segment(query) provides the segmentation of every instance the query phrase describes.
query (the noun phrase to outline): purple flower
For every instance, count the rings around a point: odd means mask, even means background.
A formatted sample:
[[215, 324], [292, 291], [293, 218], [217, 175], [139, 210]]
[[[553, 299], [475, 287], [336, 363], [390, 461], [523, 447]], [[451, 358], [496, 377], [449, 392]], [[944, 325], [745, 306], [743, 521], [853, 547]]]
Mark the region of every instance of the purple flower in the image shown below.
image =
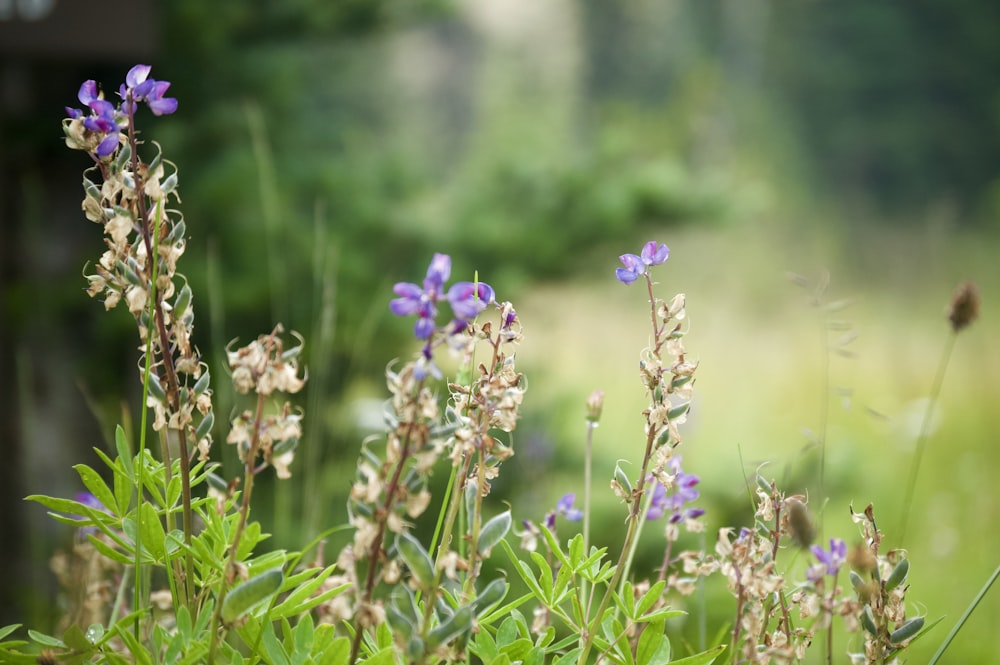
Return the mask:
[[649, 241], [643, 247], [639, 256], [632, 254], [623, 254], [619, 258], [624, 267], [616, 269], [616, 279], [627, 285], [637, 280], [640, 275], [644, 274], [649, 266], [662, 264], [669, 258], [669, 248], [664, 244], [658, 244], [654, 241]]
[[810, 546], [810, 550], [819, 562], [811, 566], [807, 572], [807, 578], [814, 583], [819, 581], [825, 575], [835, 576], [846, 561], [847, 554], [845, 541], [838, 538], [831, 538], [829, 550], [825, 550], [819, 545]]
[[555, 528], [555, 520], [558, 515], [563, 515], [568, 521], [577, 522], [581, 520], [583, 516], [582, 511], [574, 508], [575, 497], [575, 493], [567, 493], [560, 498], [557, 503], [555, 509], [546, 514], [544, 522], [545, 526], [551, 531]]
[[126, 83], [120, 86], [119, 93], [123, 101], [118, 107], [103, 98], [94, 80], [84, 81], [78, 92], [78, 100], [90, 110], [91, 115], [85, 117], [82, 109], [66, 107], [67, 114], [72, 120], [83, 119], [83, 124], [86, 129], [102, 137], [94, 153], [101, 158], [111, 155], [119, 146], [121, 130], [128, 126], [128, 118], [135, 114], [136, 102], [145, 101], [156, 116], [175, 112], [178, 104], [175, 98], [163, 97], [171, 84], [167, 81], [159, 81], [148, 78], [150, 67], [146, 65], [135, 65], [126, 76]]
[[[669, 495], [665, 486], [657, 482], [653, 487], [651, 503], [646, 515], [646, 520], [655, 520], [669, 513], [669, 523], [676, 524], [698, 518], [705, 513], [704, 509], [698, 508], [691, 508], [685, 507], [699, 498], [700, 492], [694, 487], [701, 481], [697, 475], [685, 473], [681, 468], [681, 456], [674, 456], [667, 465], [674, 476], [672, 490]], [[655, 480], [653, 476], [648, 476], [647, 483]]]
[[493, 288], [483, 282], [457, 282], [444, 294], [444, 285], [450, 276], [451, 260], [448, 255], [436, 253], [432, 259], [422, 286], [413, 283], [401, 282], [394, 285], [393, 290], [398, 297], [392, 300], [389, 305], [391, 311], [398, 316], [407, 316], [414, 315], [418, 317], [414, 327], [414, 333], [417, 338], [423, 340], [429, 339], [436, 329], [437, 303], [443, 300], [447, 300], [454, 314], [453, 331], [457, 333], [463, 330], [467, 321], [476, 317], [495, 298]]
[[126, 76], [126, 82], [119, 88], [119, 93], [123, 100], [131, 100], [131, 112], [134, 113], [135, 107], [135, 102], [145, 101], [155, 115], [171, 114], [176, 111], [179, 102], [174, 98], [166, 98], [162, 96], [171, 85], [169, 81], [159, 81], [148, 78], [151, 66], [139, 64], [130, 69]]

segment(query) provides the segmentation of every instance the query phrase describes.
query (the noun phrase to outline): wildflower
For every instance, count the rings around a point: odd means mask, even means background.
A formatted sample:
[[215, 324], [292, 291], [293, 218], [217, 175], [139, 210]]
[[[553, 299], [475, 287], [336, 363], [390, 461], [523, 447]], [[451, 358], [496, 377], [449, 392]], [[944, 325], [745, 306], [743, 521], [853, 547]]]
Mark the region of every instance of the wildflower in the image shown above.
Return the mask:
[[[95, 154], [100, 157], [109, 156], [118, 146], [121, 127], [115, 106], [110, 102], [104, 100], [94, 79], [83, 82], [78, 92], [78, 100], [91, 111], [91, 115], [86, 117], [81, 109], [66, 107], [67, 113], [71, 121], [75, 121], [91, 134], [88, 135], [96, 138], [98, 142], [94, 150]], [[92, 143], [86, 144], [93, 147]]]
[[147, 78], [152, 67], [140, 64], [130, 69], [126, 76], [126, 82], [120, 88], [119, 93], [123, 100], [132, 100], [131, 115], [134, 111], [134, 102], [145, 101], [152, 112], [156, 115], [170, 114], [176, 111], [179, 102], [174, 98], [164, 98], [163, 95], [171, 84], [167, 81], [159, 81]]
[[627, 285], [632, 283], [641, 275], [645, 273], [648, 267], [665, 263], [669, 256], [669, 248], [664, 244], [658, 244], [654, 241], [649, 241], [643, 247], [639, 256], [632, 254], [623, 254], [619, 258], [624, 268], [616, 268], [616, 279]]
[[847, 557], [846, 543], [841, 539], [831, 537], [829, 550], [825, 550], [819, 545], [810, 546], [810, 550], [819, 562], [811, 566], [807, 572], [807, 578], [814, 583], [819, 581], [825, 575], [835, 576], [846, 561]]
[[163, 96], [170, 86], [170, 82], [147, 78], [152, 67], [145, 65], [135, 65], [126, 76], [126, 82], [119, 87], [119, 94], [123, 101], [119, 107], [104, 99], [94, 80], [86, 80], [78, 91], [78, 100], [91, 111], [91, 115], [85, 117], [82, 109], [65, 107], [72, 126], [79, 130], [80, 126], [97, 139], [96, 147], [88, 140], [84, 140], [75, 131], [72, 146], [91, 150], [99, 159], [111, 155], [119, 146], [121, 130], [128, 126], [128, 118], [134, 115], [137, 102], [145, 101], [155, 115], [172, 114], [178, 107], [177, 99]]
[[[685, 473], [680, 467], [681, 459], [679, 455], [670, 459], [668, 466], [673, 475], [672, 492], [668, 494], [667, 488], [663, 484], [658, 482], [653, 486], [651, 503], [646, 516], [647, 521], [658, 519], [669, 512], [669, 524], [677, 524], [696, 519], [704, 514], [704, 509], [698, 508], [684, 508], [687, 504], [691, 503], [699, 498], [700, 492], [694, 487], [701, 481], [697, 475]], [[647, 481], [652, 482], [655, 478], [651, 475]]]
[[567, 493], [559, 499], [554, 510], [550, 511], [545, 518], [545, 526], [550, 530], [554, 529], [557, 515], [562, 515], [568, 520], [574, 522], [580, 521], [583, 516], [583, 512], [573, 507], [575, 500], [575, 493]]
[[401, 282], [394, 285], [393, 290], [398, 297], [392, 300], [389, 306], [391, 311], [398, 316], [418, 315], [414, 328], [414, 335], [421, 340], [429, 339], [436, 329], [437, 303], [443, 300], [448, 301], [454, 315], [453, 332], [463, 331], [467, 321], [476, 317], [495, 298], [493, 288], [482, 282], [457, 282], [444, 294], [444, 285], [450, 276], [451, 260], [448, 255], [436, 253], [432, 259], [422, 286], [413, 283]]

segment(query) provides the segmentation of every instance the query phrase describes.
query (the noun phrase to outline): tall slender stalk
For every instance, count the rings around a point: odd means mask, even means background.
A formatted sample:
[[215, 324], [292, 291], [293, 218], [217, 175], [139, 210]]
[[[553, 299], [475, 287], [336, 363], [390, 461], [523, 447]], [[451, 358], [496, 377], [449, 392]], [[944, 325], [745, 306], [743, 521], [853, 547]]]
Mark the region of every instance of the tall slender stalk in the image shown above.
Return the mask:
[[899, 531], [899, 542], [900, 546], [904, 545], [911, 509], [911, 505], [918, 477], [924, 451], [929, 437], [934, 414], [941, 392], [944, 378], [957, 337], [957, 331], [951, 330], [948, 335], [935, 374], [917, 440], [914, 455], [912, 459], [902, 506], [901, 519]]

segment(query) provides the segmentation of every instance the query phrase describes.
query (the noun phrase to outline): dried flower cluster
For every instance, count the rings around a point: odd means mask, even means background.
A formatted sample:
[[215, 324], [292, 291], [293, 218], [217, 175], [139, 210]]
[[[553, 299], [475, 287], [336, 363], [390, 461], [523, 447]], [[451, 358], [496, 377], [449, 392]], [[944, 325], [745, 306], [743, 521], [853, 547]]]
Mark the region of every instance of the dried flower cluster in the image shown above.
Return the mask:
[[[275, 413], [264, 416], [264, 401], [276, 392], [291, 394], [300, 392], [306, 380], [299, 376], [298, 360], [303, 348], [301, 337], [299, 345], [286, 350], [280, 337], [281, 325], [271, 333], [261, 336], [246, 346], [227, 352], [234, 388], [240, 394], [254, 392], [258, 397], [257, 411], [246, 410], [239, 413], [232, 419], [227, 443], [236, 445], [241, 462], [252, 464], [258, 472], [268, 465], [274, 467], [279, 478], [286, 479], [291, 476], [289, 467], [294, 458], [295, 451], [301, 436], [301, 413], [295, 411], [289, 402], [284, 402]], [[256, 467], [258, 457], [262, 459], [262, 466]]]

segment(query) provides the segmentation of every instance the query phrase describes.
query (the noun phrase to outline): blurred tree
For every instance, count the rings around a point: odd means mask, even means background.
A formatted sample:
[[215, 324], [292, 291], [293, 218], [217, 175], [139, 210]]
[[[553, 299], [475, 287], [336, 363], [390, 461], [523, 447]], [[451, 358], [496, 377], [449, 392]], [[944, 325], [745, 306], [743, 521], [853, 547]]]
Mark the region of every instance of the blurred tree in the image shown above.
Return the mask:
[[1000, 91], [1000, 50], [996, 46], [996, 26], [1000, 24], [1000, 4], [970, 0], [942, 3], [922, 0], [901, 4], [880, 0], [872, 2], [794, 3], [773, 14], [768, 89], [795, 110], [796, 125], [791, 128], [808, 147], [822, 182], [839, 195], [903, 220], [943, 199], [956, 206], [964, 220], [979, 207], [991, 183], [1000, 175], [997, 102]]

